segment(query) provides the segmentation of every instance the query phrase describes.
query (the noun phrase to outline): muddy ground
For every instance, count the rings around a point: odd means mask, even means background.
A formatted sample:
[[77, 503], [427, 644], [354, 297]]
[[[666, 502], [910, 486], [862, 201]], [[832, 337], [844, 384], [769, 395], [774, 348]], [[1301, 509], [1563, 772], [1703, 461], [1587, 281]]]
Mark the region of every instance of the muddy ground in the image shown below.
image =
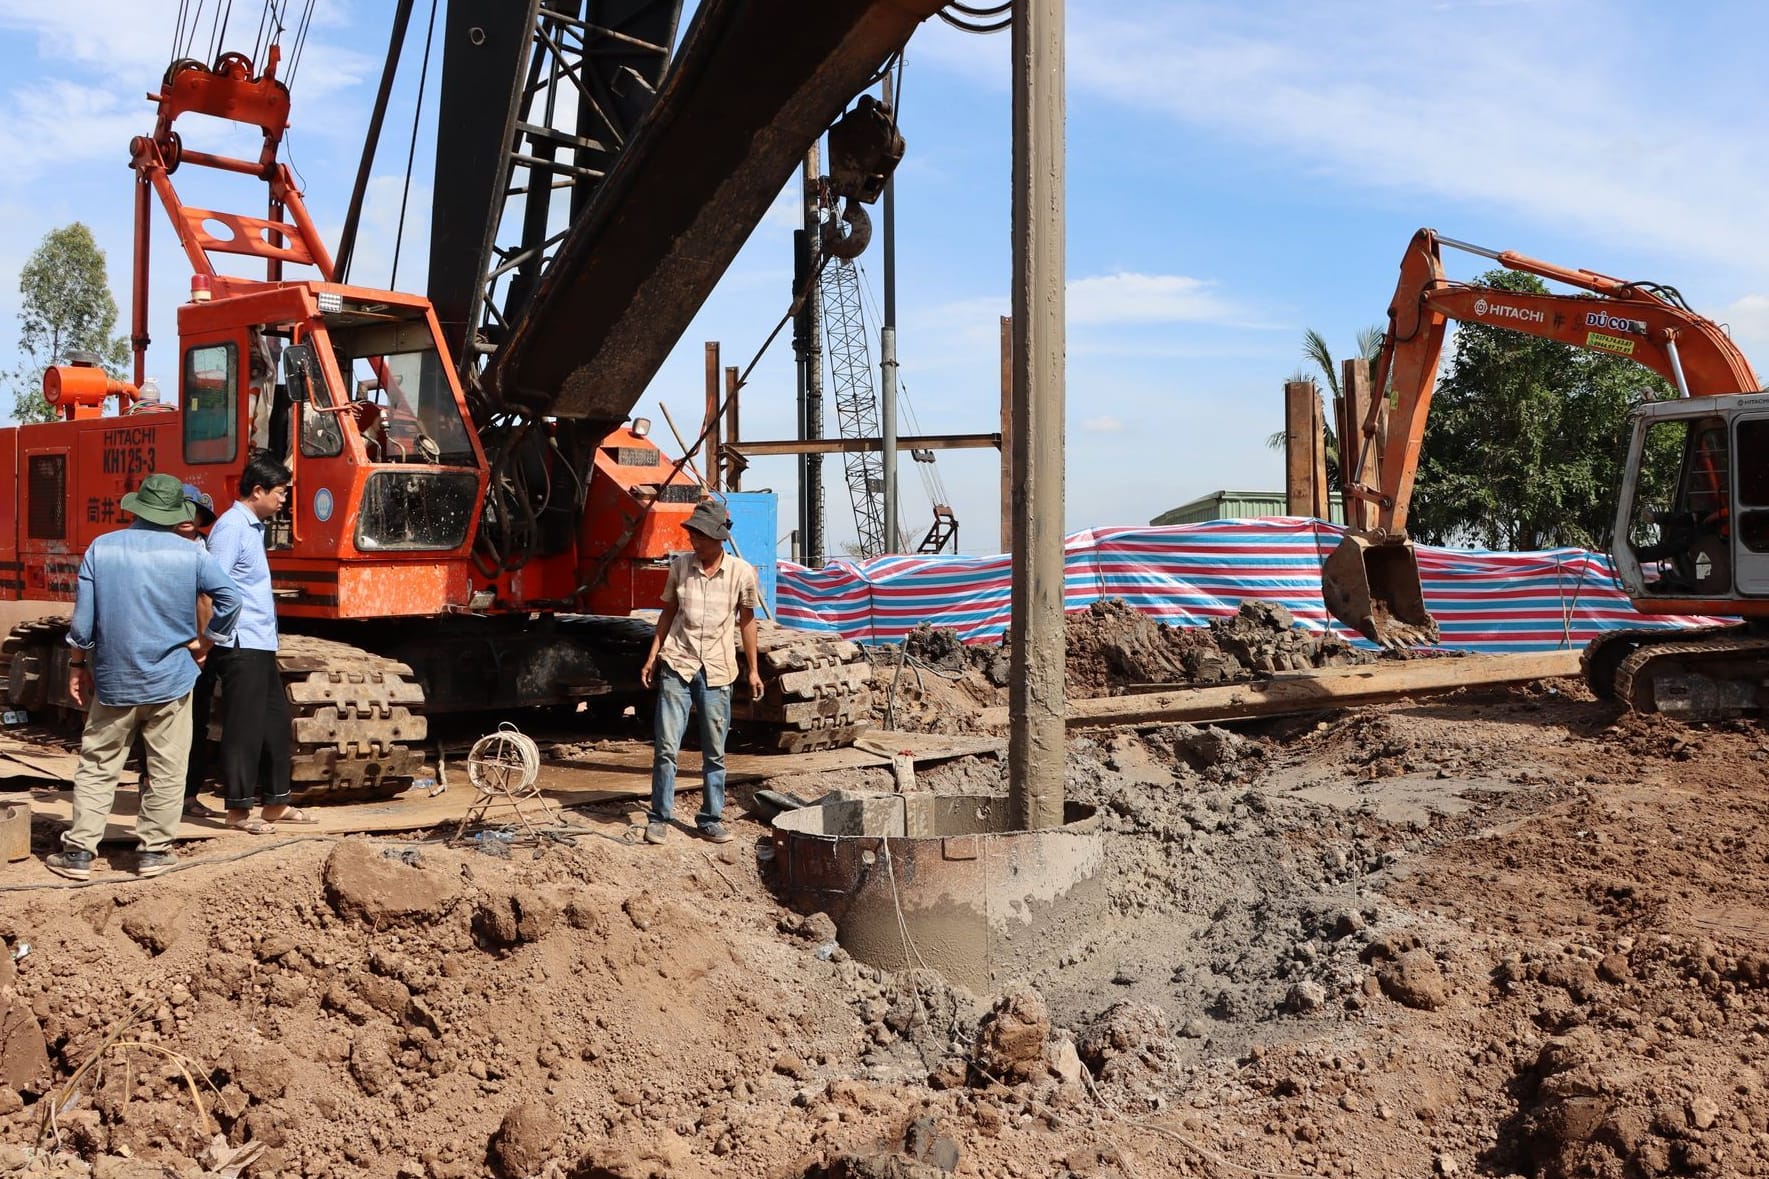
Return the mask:
[[[1769, 798], [1769, 733], [1758, 723], [1698, 728], [1621, 715], [1570, 681], [1223, 728], [1185, 726], [1074, 737], [1067, 756], [1069, 791], [1107, 814], [1106, 911], [1073, 946], [1001, 994], [969, 996], [925, 975], [883, 975], [846, 958], [825, 919], [792, 914], [771, 894], [763, 826], [738, 817], [736, 843], [715, 847], [680, 833], [661, 849], [633, 843], [622, 807], [582, 811], [576, 840], [493, 855], [412, 839], [229, 837], [185, 850], [185, 869], [136, 882], [125, 849], [85, 888], [58, 883], [34, 862], [0, 869], [0, 932], [17, 965], [0, 956], [0, 1166], [47, 1174], [399, 1176], [1061, 1176], [1438, 1175], [1620, 1176], [1769, 1174], [1769, 906], [1759, 869]], [[901, 711], [962, 725], [961, 701], [999, 702], [986, 661], [917, 658], [896, 681]], [[1000, 763], [984, 757], [922, 773], [922, 787], [964, 793], [1000, 784]], [[885, 787], [884, 773], [849, 771], [825, 785]]]

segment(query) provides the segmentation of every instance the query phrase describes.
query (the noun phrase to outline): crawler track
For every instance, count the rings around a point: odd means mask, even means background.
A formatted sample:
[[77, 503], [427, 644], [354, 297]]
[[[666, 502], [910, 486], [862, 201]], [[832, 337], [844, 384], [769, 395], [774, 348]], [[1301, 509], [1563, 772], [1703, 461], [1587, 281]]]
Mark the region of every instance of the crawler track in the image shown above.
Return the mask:
[[[291, 783], [297, 801], [345, 801], [386, 798], [405, 790], [421, 764], [427, 721], [421, 713], [422, 694], [405, 665], [347, 644], [299, 635], [284, 635], [279, 642], [278, 663], [292, 712]], [[38, 725], [66, 741], [77, 743], [84, 715], [67, 697], [66, 619], [48, 618], [17, 625], [0, 645], [0, 665], [8, 706], [29, 712]]]
[[1762, 711], [1769, 695], [1769, 637], [1751, 636], [1741, 627], [1711, 631], [1691, 640], [1683, 632], [1659, 633], [1666, 640], [1644, 644], [1616, 664], [1614, 696], [1638, 712], [1660, 712], [1688, 721], [1712, 721]]
[[765, 687], [761, 701], [735, 700], [734, 723], [757, 749], [793, 753], [850, 745], [872, 726], [871, 668], [857, 644], [839, 638], [764, 622], [758, 624], [758, 653]]

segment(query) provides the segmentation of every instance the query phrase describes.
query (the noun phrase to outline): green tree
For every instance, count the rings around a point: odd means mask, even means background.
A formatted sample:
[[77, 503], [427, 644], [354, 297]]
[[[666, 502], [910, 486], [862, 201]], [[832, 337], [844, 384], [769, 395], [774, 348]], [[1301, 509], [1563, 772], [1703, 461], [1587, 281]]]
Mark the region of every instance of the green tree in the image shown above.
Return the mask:
[[19, 348], [23, 362], [6, 376], [13, 389], [13, 416], [21, 423], [53, 420], [58, 414], [41, 397], [41, 382], [44, 371], [51, 365], [66, 363], [73, 352], [92, 352], [112, 377], [122, 377], [129, 350], [127, 339], [112, 335], [119, 311], [109, 288], [105, 256], [87, 226], [78, 222], [49, 232], [21, 270], [19, 285], [21, 296]]
[[[1651, 371], [1625, 359], [1487, 325], [1463, 321], [1457, 328], [1453, 350], [1433, 398], [1407, 526], [1414, 538], [1433, 544], [1473, 543], [1500, 550], [1526, 550], [1571, 545], [1600, 550], [1609, 548], [1627, 443], [1625, 420], [1628, 408], [1643, 398], [1675, 397], [1675, 390]], [[1521, 293], [1544, 293], [1547, 289], [1538, 277], [1497, 269], [1479, 278], [1480, 285]], [[1649, 468], [1674, 466], [1674, 455], [1648, 456]]]

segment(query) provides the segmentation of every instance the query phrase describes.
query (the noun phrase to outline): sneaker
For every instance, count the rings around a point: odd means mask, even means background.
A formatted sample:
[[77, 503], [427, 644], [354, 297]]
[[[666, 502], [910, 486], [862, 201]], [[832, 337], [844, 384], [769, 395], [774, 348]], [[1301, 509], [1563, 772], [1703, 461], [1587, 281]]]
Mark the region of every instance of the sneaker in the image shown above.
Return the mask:
[[43, 863], [53, 872], [66, 878], [83, 881], [90, 878], [94, 857], [92, 853], [80, 850], [64, 850], [66, 851], [49, 854]]
[[721, 822], [714, 821], [700, 826], [699, 831], [701, 836], [711, 842], [721, 844], [731, 842], [734, 838]]
[[179, 866], [179, 862], [176, 856], [170, 852], [143, 852], [138, 854], [136, 864], [136, 875], [144, 878], [156, 876], [169, 871]]
[[662, 844], [666, 842], [669, 831], [668, 824], [653, 821], [647, 824], [644, 837], [646, 842], [650, 844]]

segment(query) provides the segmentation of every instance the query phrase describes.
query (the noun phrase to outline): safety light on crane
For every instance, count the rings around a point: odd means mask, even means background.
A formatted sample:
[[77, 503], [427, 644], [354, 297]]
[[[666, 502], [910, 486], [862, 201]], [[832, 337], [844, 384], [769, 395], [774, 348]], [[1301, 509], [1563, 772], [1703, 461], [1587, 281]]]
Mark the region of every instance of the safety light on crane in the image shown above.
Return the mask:
[[317, 293], [316, 300], [318, 310], [323, 314], [336, 314], [343, 312], [343, 297], [339, 292], [331, 291], [322, 291]]
[[192, 274], [190, 282], [190, 301], [199, 303], [211, 301], [212, 294], [210, 276], [203, 274]]
[[652, 424], [650, 419], [645, 417], [635, 417], [632, 421], [629, 428], [631, 433], [638, 438], [643, 438], [647, 437]]

